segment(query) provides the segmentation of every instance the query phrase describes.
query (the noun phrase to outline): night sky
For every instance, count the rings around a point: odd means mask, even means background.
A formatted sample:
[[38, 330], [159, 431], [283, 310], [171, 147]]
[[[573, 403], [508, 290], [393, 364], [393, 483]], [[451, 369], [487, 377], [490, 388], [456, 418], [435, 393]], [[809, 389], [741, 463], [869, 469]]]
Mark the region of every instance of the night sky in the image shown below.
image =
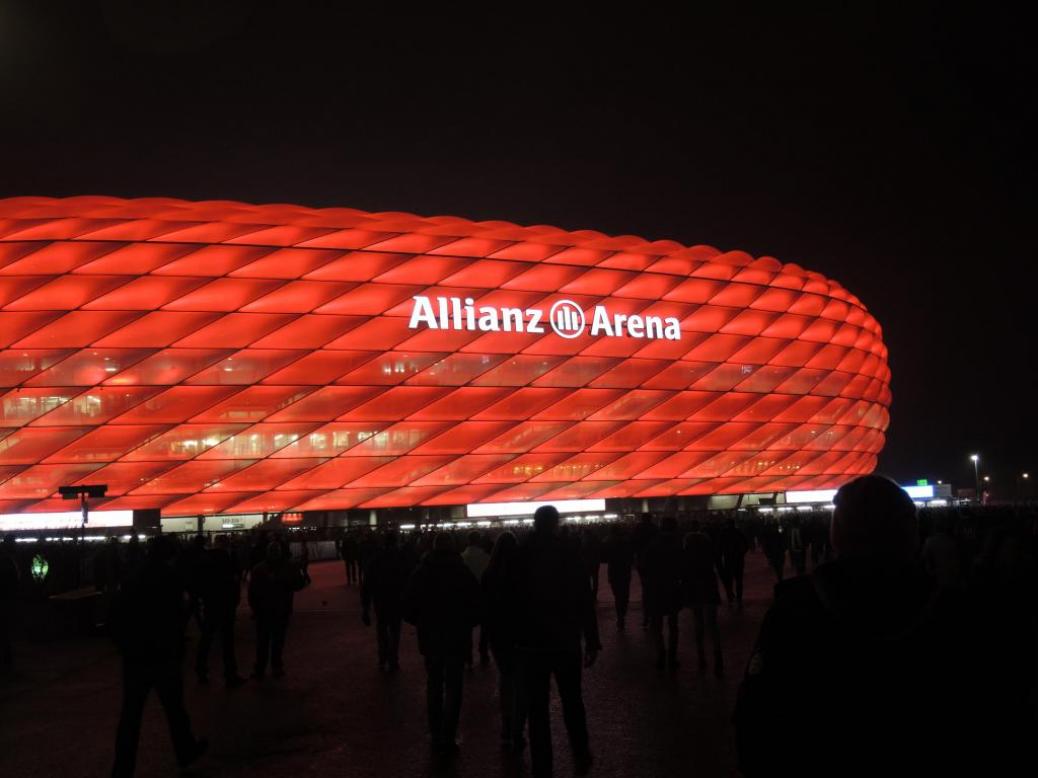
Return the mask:
[[1035, 209], [1035, 56], [1027, 24], [986, 4], [972, 11], [925, 3], [750, 16], [727, 10], [638, 18], [595, 9], [584, 16], [535, 15], [461, 14], [424, 17], [355, 12], [350, 4], [211, 2], [127, 2], [103, 3], [6, 2], [0, 6], [0, 196], [98, 194], [280, 202], [498, 219], [712, 245], [792, 261], [836, 279], [860, 298], [883, 325], [893, 376], [892, 424], [879, 468], [900, 479], [937, 478], [973, 485], [968, 453], [978, 451], [998, 493], [1011, 491], [1020, 472], [1037, 467], [1034, 367]]

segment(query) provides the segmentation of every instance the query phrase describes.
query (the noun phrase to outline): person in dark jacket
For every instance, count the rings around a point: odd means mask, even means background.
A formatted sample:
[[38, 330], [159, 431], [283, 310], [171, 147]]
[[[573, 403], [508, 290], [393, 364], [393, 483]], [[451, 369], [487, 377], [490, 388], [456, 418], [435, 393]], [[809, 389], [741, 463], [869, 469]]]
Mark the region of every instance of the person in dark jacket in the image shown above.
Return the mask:
[[735, 519], [729, 519], [719, 534], [718, 541], [718, 567], [729, 604], [736, 603], [741, 606], [743, 598], [744, 570], [745, 557], [749, 549], [749, 544], [745, 536], [736, 525]]
[[123, 698], [116, 739], [113, 778], [122, 778], [134, 774], [144, 707], [149, 692], [154, 688], [166, 714], [178, 762], [183, 768], [197, 760], [206, 749], [207, 743], [194, 737], [183, 701], [182, 665], [188, 608], [185, 602], [183, 580], [171, 564], [176, 549], [168, 536], [157, 536], [150, 541], [147, 556], [135, 574], [125, 583], [114, 604], [110, 622], [113, 636], [122, 656]]
[[[650, 542], [643, 555], [643, 596], [646, 610], [650, 619], [650, 633], [655, 643], [657, 668], [663, 671], [668, 665], [672, 671], [680, 665], [677, 658], [679, 636], [678, 615], [682, 605], [682, 577], [684, 561], [681, 542], [677, 535], [675, 517], [667, 516], [662, 519], [659, 532]], [[667, 626], [668, 640], [664, 642], [664, 622]]]
[[203, 627], [202, 608], [198, 577], [203, 569], [203, 562], [206, 550], [206, 537], [202, 534], [197, 534], [191, 538], [187, 545], [181, 548], [175, 562], [179, 573], [185, 582], [185, 586], [188, 597], [188, 605], [190, 616], [196, 623], [201, 631]]
[[786, 540], [785, 531], [780, 521], [768, 521], [761, 534], [761, 543], [763, 552], [776, 577], [776, 581], [783, 581], [784, 573], [786, 550]]
[[456, 739], [462, 701], [464, 666], [471, 641], [472, 628], [480, 621], [481, 594], [479, 585], [455, 548], [452, 536], [446, 532], [436, 535], [432, 551], [425, 555], [407, 583], [403, 596], [404, 620], [417, 627], [418, 647], [424, 658], [427, 672], [427, 697], [428, 719], [433, 749], [439, 756], [450, 757], [458, 751]]
[[591, 583], [593, 598], [597, 602], [598, 597], [600, 568], [602, 560], [602, 543], [595, 529], [585, 528], [582, 532], [580, 538], [580, 551], [585, 564]]
[[402, 599], [405, 586], [412, 571], [412, 566], [408, 557], [400, 548], [398, 534], [393, 530], [385, 534], [382, 547], [375, 553], [364, 575], [361, 588], [362, 606], [362, 620], [365, 625], [371, 625], [371, 609], [374, 605], [379, 667], [381, 670], [396, 671], [399, 667], [399, 648], [402, 614]]
[[502, 744], [507, 748], [518, 751], [524, 747], [523, 731], [525, 727], [526, 715], [519, 692], [518, 656], [516, 643], [515, 604], [510, 595], [508, 583], [518, 556], [518, 542], [512, 532], [503, 532], [497, 539], [481, 581], [484, 598], [484, 613], [483, 628], [487, 635], [491, 652], [498, 670], [498, 683], [502, 722], [501, 735]]
[[288, 556], [281, 541], [273, 540], [266, 545], [265, 560], [256, 565], [251, 574], [248, 593], [249, 603], [255, 617], [257, 638], [256, 647], [256, 658], [253, 677], [258, 680], [264, 678], [269, 660], [274, 678], [284, 676], [283, 650], [294, 599], [294, 593], [305, 586], [301, 570]]
[[633, 530], [631, 538], [635, 556], [635, 565], [642, 591], [642, 628], [648, 630], [650, 625], [650, 616], [646, 605], [645, 592], [644, 559], [645, 552], [651, 542], [658, 532], [658, 528], [653, 521], [651, 514], [644, 512]]
[[360, 551], [358, 541], [353, 533], [349, 532], [342, 538], [341, 545], [341, 553], [346, 575], [347, 586], [351, 586], [359, 582], [360, 575], [359, 566]]
[[634, 559], [634, 549], [624, 530], [623, 525], [613, 524], [610, 528], [609, 536], [604, 546], [604, 553], [607, 566], [607, 576], [614, 599], [617, 631], [624, 632], [629, 601], [632, 570]]
[[708, 535], [702, 531], [698, 521], [693, 521], [690, 531], [684, 538], [684, 560], [682, 582], [684, 604], [692, 610], [694, 623], [698, 665], [700, 672], [705, 672], [707, 665], [704, 643], [707, 633], [711, 639], [714, 662], [714, 672], [717, 677], [723, 676], [723, 661], [717, 617], [717, 612], [720, 599], [717, 577], [715, 573], [716, 555], [713, 543]]
[[534, 531], [520, 548], [509, 586], [510, 596], [516, 604], [516, 641], [522, 676], [522, 688], [528, 716], [532, 772], [534, 776], [551, 776], [553, 763], [549, 715], [550, 681], [555, 676], [567, 730], [578, 774], [586, 773], [592, 762], [581, 684], [582, 665], [590, 668], [601, 649], [596, 613], [588, 576], [578, 550], [558, 536], [559, 513], [552, 505], [538, 507], [534, 517]]
[[[992, 764], [1002, 750], [979, 737], [985, 719], [999, 719], [999, 708], [984, 702], [991, 669], [979, 647], [985, 641], [998, 645], [997, 636], [986, 634], [971, 642], [960, 602], [945, 597], [918, 563], [915, 506], [907, 494], [891, 480], [870, 474], [846, 484], [837, 492], [831, 532], [836, 561], [820, 565], [812, 574], [777, 584], [774, 602], [766, 613], [739, 692], [734, 720], [740, 768], [745, 776], [925, 774], [1002, 774]], [[806, 732], [811, 734], [811, 759], [789, 744], [802, 742]], [[980, 745], [985, 769], [978, 769], [969, 750]], [[976, 661], [984, 668], [984, 678], [968, 670]]]
[[202, 618], [201, 634], [196, 657], [196, 673], [200, 683], [208, 684], [208, 657], [214, 640], [218, 634], [221, 642], [225, 685], [229, 688], [240, 687], [246, 681], [239, 676], [235, 650], [235, 629], [237, 610], [241, 596], [241, 575], [235, 559], [230, 552], [227, 535], [221, 535], [216, 538], [213, 548], [204, 551], [197, 560], [194, 576], [196, 591], [201, 608]]
[[11, 639], [14, 617], [15, 606], [20, 584], [20, 574], [15, 549], [15, 539], [13, 535], [8, 535], [4, 539], [0, 554], [0, 671], [10, 669], [13, 665], [13, 649]]
[[363, 578], [370, 563], [374, 557], [379, 547], [374, 534], [369, 528], [363, 532], [358, 542], [357, 549], [357, 561], [358, 583], [363, 584]]

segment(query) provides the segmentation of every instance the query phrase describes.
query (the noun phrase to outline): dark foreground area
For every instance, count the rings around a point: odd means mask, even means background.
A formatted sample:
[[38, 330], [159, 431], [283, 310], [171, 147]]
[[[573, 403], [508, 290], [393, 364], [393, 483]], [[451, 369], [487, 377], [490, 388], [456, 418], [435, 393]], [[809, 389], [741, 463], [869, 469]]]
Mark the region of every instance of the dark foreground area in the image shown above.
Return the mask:
[[[212, 684], [199, 687], [185, 662], [185, 697], [196, 734], [209, 738], [211, 750], [188, 774], [200, 776], [288, 775], [415, 776], [440, 774], [463, 776], [529, 775], [529, 751], [518, 759], [500, 749], [496, 673], [492, 665], [467, 671], [460, 734], [461, 756], [445, 770], [430, 754], [425, 707], [425, 674], [411, 626], [404, 625], [399, 673], [379, 672], [373, 630], [362, 625], [359, 590], [346, 587], [342, 563], [330, 562], [311, 565], [312, 585], [298, 593], [286, 647], [286, 676], [226, 690], [220, 682], [218, 649], [212, 653]], [[682, 665], [674, 675], [656, 672], [650, 638], [640, 627], [640, 595], [636, 578], [632, 585], [632, 611], [625, 634], [616, 633], [604, 566], [598, 608], [604, 651], [583, 679], [596, 775], [736, 775], [730, 718], [737, 688], [763, 613], [770, 602], [774, 580], [760, 551], [747, 555], [746, 596], [742, 610], [721, 606], [719, 618], [728, 674], [723, 680], [699, 673], [694, 662], [691, 615], [681, 611]], [[110, 772], [120, 698], [119, 660], [114, 645], [105, 637], [15, 643], [17, 671], [0, 681], [0, 774], [14, 776], [105, 776]], [[138, 759], [138, 776], [177, 776], [167, 725], [154, 693], [147, 706]], [[237, 618], [238, 663], [251, 668], [254, 648], [253, 624], [244, 603]], [[571, 775], [571, 759], [556, 697], [552, 703], [557, 775]], [[192, 623], [189, 657], [199, 633]]]

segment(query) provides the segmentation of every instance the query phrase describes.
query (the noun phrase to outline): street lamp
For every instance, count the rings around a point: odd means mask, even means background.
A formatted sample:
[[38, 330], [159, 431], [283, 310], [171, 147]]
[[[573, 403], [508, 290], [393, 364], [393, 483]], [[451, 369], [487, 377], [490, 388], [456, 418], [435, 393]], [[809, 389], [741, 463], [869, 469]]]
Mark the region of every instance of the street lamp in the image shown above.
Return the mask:
[[980, 503], [980, 488], [979, 465], [979, 454], [973, 454], [969, 457], [973, 464], [975, 472], [975, 494], [977, 502]]

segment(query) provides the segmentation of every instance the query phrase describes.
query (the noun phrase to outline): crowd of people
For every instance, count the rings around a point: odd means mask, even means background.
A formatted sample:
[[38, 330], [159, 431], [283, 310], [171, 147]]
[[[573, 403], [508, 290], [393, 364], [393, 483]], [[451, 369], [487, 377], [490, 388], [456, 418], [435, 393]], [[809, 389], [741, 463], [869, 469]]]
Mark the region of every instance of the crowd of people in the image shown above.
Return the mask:
[[[593, 762], [580, 680], [601, 649], [596, 601], [603, 566], [618, 632], [627, 630], [631, 583], [636, 574], [642, 589], [641, 625], [652, 644], [659, 672], [680, 667], [679, 612], [687, 607], [693, 617], [695, 654], [699, 672], [725, 673], [717, 608], [742, 606], [745, 555], [760, 548], [775, 576], [777, 587], [743, 680], [734, 718], [741, 769], [749, 776], [821, 771], [854, 753], [855, 765], [879, 769], [879, 760], [897, 752], [935, 764], [964, 758], [964, 751], [920, 748], [957, 733], [969, 742], [1000, 743], [1034, 725], [1036, 573], [1038, 514], [1031, 506], [919, 509], [889, 480], [868, 476], [841, 489], [834, 511], [642, 517], [633, 522], [567, 526], [550, 505], [537, 511], [532, 532], [446, 531], [401, 533], [391, 528], [342, 531], [335, 539], [347, 583], [360, 595], [362, 622], [374, 627], [377, 664], [387, 674], [398, 671], [402, 623], [414, 624], [427, 677], [427, 720], [434, 753], [447, 761], [456, 753], [466, 665], [493, 663], [497, 670], [502, 744], [518, 755], [529, 745], [533, 775], [552, 774], [548, 689], [554, 676], [577, 772], [586, 772]], [[192, 764], [207, 746], [193, 734], [183, 700], [182, 670], [188, 622], [196, 621], [199, 637], [193, 659], [198, 683], [208, 684], [212, 646], [220, 642], [224, 685], [230, 690], [242, 685], [235, 645], [235, 625], [243, 591], [254, 619], [256, 646], [251, 678], [281, 677], [294, 594], [308, 584], [307, 555], [292, 555], [285, 535], [262, 529], [248, 535], [196, 536], [185, 544], [167, 536], [98, 545], [92, 560], [93, 584], [105, 595], [106, 623], [122, 655], [123, 695], [113, 775], [133, 775], [145, 699], [153, 688], [166, 711], [179, 764]], [[10, 665], [13, 603], [24, 587], [28, 560], [43, 553], [57, 559], [64, 550], [7, 540], [0, 551], [0, 662]], [[816, 744], [807, 763], [788, 744], [806, 737]], [[886, 740], [864, 747], [879, 732]]]

